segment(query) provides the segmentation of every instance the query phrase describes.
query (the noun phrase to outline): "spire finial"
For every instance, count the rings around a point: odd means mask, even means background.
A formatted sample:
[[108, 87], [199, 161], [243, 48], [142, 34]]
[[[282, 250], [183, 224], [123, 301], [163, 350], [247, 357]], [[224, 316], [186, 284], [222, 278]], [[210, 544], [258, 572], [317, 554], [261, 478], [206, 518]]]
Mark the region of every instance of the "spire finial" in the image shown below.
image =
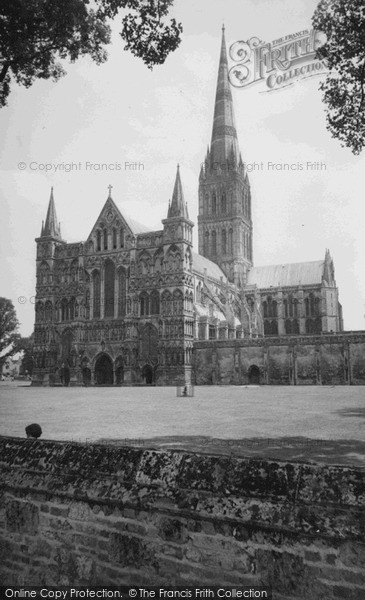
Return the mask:
[[113, 187], [110, 183], [108, 186], [109, 194], [108, 198], [111, 198], [111, 191]]
[[59, 225], [57, 220], [55, 204], [53, 192], [53, 187], [52, 185], [46, 218], [44, 225], [42, 228], [42, 236], [50, 236], [60, 238], [60, 234]]
[[171, 204], [169, 204], [168, 214], [168, 218], [173, 217], [185, 217], [187, 218], [185, 202], [183, 192], [180, 175], [180, 166], [181, 165], [177, 164], [177, 169]]

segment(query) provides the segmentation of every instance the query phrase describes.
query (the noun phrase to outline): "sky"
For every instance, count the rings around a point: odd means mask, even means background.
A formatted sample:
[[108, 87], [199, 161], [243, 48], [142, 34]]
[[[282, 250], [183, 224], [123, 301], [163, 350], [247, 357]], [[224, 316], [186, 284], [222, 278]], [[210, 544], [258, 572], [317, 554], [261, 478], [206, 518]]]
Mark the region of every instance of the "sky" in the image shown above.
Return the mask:
[[[35, 267], [36, 244], [46, 212], [52, 185], [63, 237], [68, 243], [86, 240], [108, 195], [108, 185], [112, 185], [112, 197], [122, 212], [152, 229], [160, 229], [171, 197], [178, 162], [191, 219], [197, 223], [199, 173], [211, 135], [222, 23], [225, 23], [227, 45], [256, 36], [267, 42], [310, 28], [316, 1], [307, 0], [176, 0], [171, 15], [183, 23], [182, 43], [164, 64], [150, 71], [140, 60], [123, 50], [119, 21], [114, 22], [108, 62], [98, 66], [86, 57], [73, 64], [66, 64], [67, 75], [58, 82], [38, 81], [28, 90], [14, 84], [7, 108], [0, 109], [0, 218], [1, 282], [0, 295], [12, 299], [18, 315], [21, 335], [31, 335], [34, 322]], [[266, 93], [264, 84], [232, 89], [239, 143], [243, 159], [248, 164], [263, 163], [263, 168], [253, 168], [250, 174], [253, 208], [255, 266], [323, 259], [327, 247], [333, 258], [346, 331], [364, 329], [365, 299], [365, 251], [363, 191], [365, 187], [364, 156], [356, 157], [332, 138], [326, 128], [324, 106], [318, 88], [321, 76], [295, 82], [283, 90]], [[304, 164], [303, 170], [280, 170], [268, 167], [268, 163]], [[102, 171], [87, 164], [112, 164], [108, 170]], [[316, 170], [306, 168], [307, 162], [326, 165]], [[126, 167], [125, 162], [143, 165], [135, 169]], [[197, 251], [197, 224], [193, 244]], [[121, 164], [121, 170], [112, 169], [115, 164]], [[70, 162], [77, 166], [67, 172]], [[47, 173], [45, 164], [53, 165]]]

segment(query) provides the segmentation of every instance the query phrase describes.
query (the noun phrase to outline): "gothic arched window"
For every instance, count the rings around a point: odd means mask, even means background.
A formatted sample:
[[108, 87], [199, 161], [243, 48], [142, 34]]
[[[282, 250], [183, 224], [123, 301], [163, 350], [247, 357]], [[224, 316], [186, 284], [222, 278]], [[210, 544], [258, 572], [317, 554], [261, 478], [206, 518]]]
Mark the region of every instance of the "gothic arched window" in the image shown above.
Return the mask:
[[160, 248], [155, 254], [153, 260], [153, 268], [155, 273], [161, 272], [163, 268], [163, 252]]
[[104, 246], [104, 250], [107, 250], [108, 248], [108, 233], [106, 229], [105, 228], [103, 232]]
[[217, 244], [216, 235], [216, 231], [213, 231], [212, 234], [212, 255], [216, 256], [217, 252]]
[[278, 328], [277, 321], [265, 321], [264, 324], [264, 334], [267, 335], [277, 335], [278, 333]]
[[44, 319], [44, 306], [42, 302], [40, 301], [41, 302], [37, 302], [36, 309], [36, 321], [39, 322], [43, 321]]
[[118, 272], [118, 316], [123, 317], [126, 313], [126, 274], [124, 269], [120, 268]]
[[183, 293], [179, 290], [175, 290], [173, 294], [173, 314], [181, 314], [183, 311]]
[[147, 293], [145, 292], [140, 295], [140, 316], [148, 316], [149, 314], [149, 297]]
[[306, 324], [305, 322], [306, 328], [306, 333], [316, 334], [321, 333], [322, 327], [321, 320], [320, 316], [315, 319], [311, 319], [311, 318], [306, 319]]
[[217, 212], [217, 203], [216, 194], [217, 193], [213, 192], [212, 197], [212, 215], [215, 216]]
[[204, 243], [204, 254], [209, 254], [209, 232], [207, 231], [205, 232]]
[[226, 203], [226, 197], [225, 192], [223, 192], [221, 198], [221, 212], [224, 216], [226, 213], [226, 208], [227, 210]]
[[227, 250], [227, 244], [226, 231], [224, 228], [222, 231], [221, 237], [222, 235], [222, 254], [226, 254]]
[[316, 297], [315, 296], [314, 303], [313, 312], [314, 316], [318, 317], [320, 314], [320, 298]]
[[277, 303], [275, 300], [274, 301], [270, 295], [267, 300], [267, 312], [268, 312], [267, 316], [276, 318], [277, 316]]
[[72, 321], [75, 317], [75, 306], [76, 302], [74, 297], [72, 297], [69, 304], [69, 317]]
[[119, 244], [121, 248], [123, 248], [125, 243], [125, 233], [123, 228], [120, 228], [119, 237], [120, 235], [120, 244]]
[[114, 317], [114, 306], [115, 284], [115, 265], [112, 260], [108, 259], [105, 264], [104, 283], [104, 317]]
[[231, 229], [229, 230], [228, 241], [228, 247], [229, 245], [228, 252], [229, 254], [233, 254], [233, 229]]
[[162, 295], [162, 313], [168, 315], [166, 314], [171, 314], [171, 293], [167, 290], [165, 290]]
[[40, 271], [39, 283], [44, 285], [47, 284], [49, 271], [49, 267], [48, 263], [45, 262], [41, 264]]
[[112, 236], [113, 243], [112, 241], [113, 245], [113, 249], [116, 249], [117, 247], [117, 231], [114, 227], [113, 229]]
[[65, 321], [69, 320], [69, 307], [68, 300], [65, 298], [63, 298], [61, 302], [61, 321]]
[[100, 275], [99, 271], [95, 270], [92, 274], [93, 297], [93, 318], [100, 318], [100, 313], [101, 291], [101, 284]]
[[45, 306], [45, 320], [49, 322], [50, 321], [52, 321], [53, 306], [51, 301], [46, 301]]
[[156, 315], [160, 313], [160, 299], [158, 291], [153, 291], [151, 294], [150, 311], [151, 315]]
[[317, 297], [311, 292], [307, 298], [305, 298], [305, 304], [306, 316], [319, 316], [320, 312], [320, 298]]
[[98, 230], [96, 235], [97, 239], [97, 251], [101, 251], [101, 232], [102, 231]]
[[278, 333], [278, 325], [277, 321], [272, 321], [271, 324], [271, 332], [273, 335], [277, 335]]

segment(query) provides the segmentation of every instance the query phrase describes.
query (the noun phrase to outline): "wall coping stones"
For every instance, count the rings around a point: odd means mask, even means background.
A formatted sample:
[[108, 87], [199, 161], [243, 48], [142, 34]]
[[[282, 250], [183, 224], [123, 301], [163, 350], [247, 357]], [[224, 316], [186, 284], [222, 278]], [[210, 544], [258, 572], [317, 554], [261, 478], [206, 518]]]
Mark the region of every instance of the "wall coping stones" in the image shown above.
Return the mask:
[[260, 346], [292, 346], [304, 344], [305, 345], [315, 345], [347, 343], [365, 343], [365, 331], [356, 331], [357, 332], [325, 333], [317, 335], [308, 334], [277, 336], [269, 336], [254, 338], [241, 338], [232, 340], [221, 340], [217, 339], [211, 340], [194, 340], [194, 348], [199, 349], [213, 347], [237, 347]]
[[38, 495], [47, 499], [54, 497], [85, 502], [91, 505], [111, 505], [139, 510], [152, 510], [173, 513], [177, 516], [200, 518], [206, 520], [228, 520], [238, 525], [257, 526], [318, 537], [328, 537], [340, 540], [348, 538], [364, 540], [365, 536], [365, 472], [353, 467], [298, 463], [265, 459], [202, 454], [176, 450], [165, 451], [98, 444], [0, 437], [0, 491], [14, 493], [18, 496]]

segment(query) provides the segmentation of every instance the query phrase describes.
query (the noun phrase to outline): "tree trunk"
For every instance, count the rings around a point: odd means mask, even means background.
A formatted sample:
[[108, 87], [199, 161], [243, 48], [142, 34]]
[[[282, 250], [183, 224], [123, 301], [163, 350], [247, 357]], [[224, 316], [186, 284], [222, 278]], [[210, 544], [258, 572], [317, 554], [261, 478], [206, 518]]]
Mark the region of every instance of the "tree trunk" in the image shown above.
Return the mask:
[[10, 63], [4, 63], [4, 64], [1, 70], [0, 75], [0, 82], [4, 81], [5, 78], [10, 66]]

